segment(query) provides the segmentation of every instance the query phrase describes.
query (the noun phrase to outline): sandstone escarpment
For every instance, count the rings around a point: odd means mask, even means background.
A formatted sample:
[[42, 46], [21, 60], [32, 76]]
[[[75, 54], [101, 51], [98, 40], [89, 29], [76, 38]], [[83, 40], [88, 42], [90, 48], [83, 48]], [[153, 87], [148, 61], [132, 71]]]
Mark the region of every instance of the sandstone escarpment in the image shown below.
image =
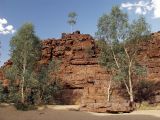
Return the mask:
[[62, 81], [64, 86], [64, 91], [63, 89], [62, 96], [63, 96], [61, 100], [66, 104], [79, 104], [82, 102], [82, 98], [84, 91], [85, 87], [87, 87], [88, 83], [92, 83], [96, 80], [104, 80], [106, 81], [107, 76], [108, 76], [104, 70], [98, 65], [98, 60], [99, 50], [95, 44], [94, 39], [89, 35], [85, 34], [81, 34], [78, 32], [76, 32], [72, 34], [62, 34], [62, 38], [58, 40], [52, 39], [45, 40], [43, 43], [42, 56], [42, 58], [40, 62], [42, 64], [47, 64], [54, 56], [55, 60], [56, 58], [60, 58], [61, 60], [61, 65], [60, 69], [59, 76]]
[[[94, 112], [119, 111], [130, 111], [132, 110], [128, 101], [122, 95], [125, 91], [120, 89], [115, 85], [114, 85], [111, 98], [111, 103], [107, 103], [107, 91], [110, 74], [98, 64], [99, 50], [95, 43], [94, 39], [89, 35], [80, 34], [79, 33], [67, 34], [62, 34], [62, 38], [58, 40], [47, 40], [43, 42], [45, 47], [42, 51], [43, 56], [42, 61], [48, 62], [52, 57], [62, 58], [62, 63], [59, 76], [64, 84], [63, 96], [62, 99], [65, 104], [81, 104], [82, 107], [81, 110], [94, 111]], [[159, 45], [160, 39], [160, 33], [154, 33], [151, 40], [145, 42], [140, 45], [138, 58], [141, 64], [145, 65], [147, 68], [147, 80], [155, 85], [154, 92], [151, 97], [151, 101], [155, 103], [160, 101], [159, 94], [160, 84], [159, 86], [160, 78], [159, 68], [160, 58], [159, 53], [160, 49]]]
[[[42, 42], [42, 55], [41, 60], [37, 63], [42, 64], [48, 64], [52, 59], [52, 58], [61, 60], [61, 65], [58, 74], [64, 86], [63, 87], [62, 94], [60, 97], [61, 101], [65, 104], [81, 104], [81, 110], [98, 112], [115, 111], [129, 112], [133, 109], [127, 99], [122, 95], [125, 92], [119, 88], [114, 83], [112, 90], [111, 103], [107, 103], [107, 90], [109, 83], [110, 73], [98, 64], [98, 58], [100, 51], [96, 44], [94, 39], [90, 35], [86, 34], [82, 34], [78, 31], [71, 34], [62, 33], [62, 39], [47, 39]], [[154, 103], [160, 103], [160, 33], [154, 33], [151, 40], [142, 43], [139, 47], [139, 53], [137, 57], [141, 64], [145, 65], [147, 69], [147, 80], [154, 84], [154, 89], [150, 101]], [[9, 61], [4, 65], [5, 68], [10, 66], [13, 62]]]
[[[61, 58], [61, 65], [59, 73], [59, 76], [64, 86], [62, 93], [61, 101], [65, 104], [81, 104], [81, 110], [85, 110], [89, 111], [100, 112], [113, 111], [112, 104], [110, 107], [107, 101], [107, 91], [110, 75], [107, 70], [101, 67], [98, 63], [99, 50], [95, 43], [94, 39], [89, 35], [83, 34], [78, 33], [80, 32], [76, 32], [72, 34], [67, 34], [63, 33], [62, 38], [58, 40], [52, 39], [46, 40], [43, 42], [42, 57], [40, 63], [46, 64], [47, 63], [53, 58]], [[116, 86], [114, 92], [113, 90], [111, 101], [115, 103], [119, 102], [119, 107], [118, 105], [115, 109], [119, 108], [119, 110], [130, 111], [130, 107], [128, 102], [121, 96], [117, 93], [121, 91], [120, 90], [116, 90]], [[125, 109], [122, 108], [121, 104], [126, 104], [126, 105]]]

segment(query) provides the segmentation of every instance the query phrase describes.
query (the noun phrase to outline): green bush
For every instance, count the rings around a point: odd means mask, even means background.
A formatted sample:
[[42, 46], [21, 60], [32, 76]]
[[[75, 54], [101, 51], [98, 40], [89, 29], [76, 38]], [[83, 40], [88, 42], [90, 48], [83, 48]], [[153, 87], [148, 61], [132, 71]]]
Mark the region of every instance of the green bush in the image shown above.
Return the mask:
[[8, 92], [5, 91], [3, 86], [2, 85], [1, 81], [0, 84], [0, 102], [7, 102], [8, 96]]
[[18, 111], [19, 110], [26, 111], [31, 110], [35, 110], [36, 108], [36, 106], [25, 103], [18, 102], [14, 104], [14, 105]]
[[43, 96], [43, 102], [46, 104], [55, 104], [57, 102], [55, 98], [61, 94], [60, 92], [62, 88], [61, 87], [60, 83], [58, 81], [54, 81], [56, 82], [51, 83], [47, 86], [46, 86]]

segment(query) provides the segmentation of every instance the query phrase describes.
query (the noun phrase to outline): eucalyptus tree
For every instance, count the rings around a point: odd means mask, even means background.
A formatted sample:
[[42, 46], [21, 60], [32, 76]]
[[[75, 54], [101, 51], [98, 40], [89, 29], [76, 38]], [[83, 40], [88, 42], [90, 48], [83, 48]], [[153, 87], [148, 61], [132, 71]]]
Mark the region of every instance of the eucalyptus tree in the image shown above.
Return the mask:
[[71, 27], [71, 32], [73, 32], [73, 27], [77, 22], [77, 13], [75, 12], [70, 12], [68, 15], [68, 22], [67, 20], [68, 23]]
[[112, 74], [112, 78], [110, 78], [107, 95], [108, 95], [108, 102], [110, 99], [110, 92], [112, 80], [117, 80], [124, 84], [125, 86], [131, 102], [134, 102], [133, 83], [132, 85], [133, 80], [133, 76], [135, 75], [137, 70], [137, 74], [138, 76], [140, 72], [142, 74], [146, 72], [145, 71], [141, 65], [137, 61], [136, 57], [138, 50], [138, 45], [143, 38], [144, 40], [144, 37], [148, 36], [150, 32], [149, 27], [144, 18], [145, 17], [140, 17], [139, 19], [134, 21], [131, 23], [128, 22], [128, 15], [120, 10], [118, 6], [114, 6], [116, 7], [113, 7], [111, 13], [101, 16], [98, 22], [98, 27], [97, 36], [105, 40], [106, 44], [105, 48], [102, 49], [100, 59], [100, 63], [107, 68], [111, 70]]
[[30, 23], [25, 23], [17, 32], [12, 38], [10, 42], [11, 52], [11, 59], [16, 69], [16, 73], [19, 80], [20, 80], [21, 96], [21, 102], [24, 103], [25, 101], [25, 86], [27, 82], [28, 79], [29, 81], [29, 78], [34, 69], [35, 69], [36, 65], [37, 62], [35, 61], [39, 60], [40, 54], [40, 49], [41, 47], [39, 38], [35, 35], [34, 26]]
[[[111, 13], [107, 13], [101, 16], [99, 19], [97, 27], [98, 27], [98, 31], [97, 31], [96, 35], [102, 39], [104, 39], [106, 42], [106, 49], [103, 49], [102, 53], [101, 51], [101, 58], [100, 63], [110, 69], [111, 69], [113, 75], [115, 72], [115, 71], [120, 69], [120, 66], [117, 55], [118, 55], [118, 53], [122, 51], [122, 47], [120, 46], [120, 42], [122, 41], [126, 31], [126, 29], [128, 25], [128, 18], [127, 14], [123, 13], [119, 8], [120, 7], [116, 6], [114, 8], [113, 6]], [[108, 95], [107, 99], [109, 102], [110, 98], [110, 92], [112, 81], [113, 78], [110, 78], [110, 82], [109, 83], [107, 95]]]

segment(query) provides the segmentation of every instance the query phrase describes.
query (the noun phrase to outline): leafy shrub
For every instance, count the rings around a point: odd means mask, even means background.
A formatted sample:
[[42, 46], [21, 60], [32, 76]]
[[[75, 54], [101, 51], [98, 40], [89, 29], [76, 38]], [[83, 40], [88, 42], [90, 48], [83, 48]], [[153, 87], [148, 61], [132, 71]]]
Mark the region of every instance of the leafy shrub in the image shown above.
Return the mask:
[[57, 81], [59, 80], [55, 81], [54, 82], [49, 84], [49, 85], [46, 86], [43, 96], [43, 102], [46, 104], [52, 104], [56, 103], [56, 97], [60, 95], [61, 87], [60, 83]]
[[18, 111], [19, 110], [26, 111], [31, 110], [35, 110], [36, 108], [36, 106], [25, 103], [18, 102], [14, 104], [14, 105]]
[[155, 88], [154, 90], [155, 86], [152, 81], [142, 80], [141, 80], [136, 86], [134, 94], [135, 94], [135, 98], [136, 102], [138, 102], [147, 101], [151, 99], [154, 93]]
[[0, 85], [0, 102], [7, 102], [8, 96], [8, 92], [7, 88], [3, 87], [1, 82]]

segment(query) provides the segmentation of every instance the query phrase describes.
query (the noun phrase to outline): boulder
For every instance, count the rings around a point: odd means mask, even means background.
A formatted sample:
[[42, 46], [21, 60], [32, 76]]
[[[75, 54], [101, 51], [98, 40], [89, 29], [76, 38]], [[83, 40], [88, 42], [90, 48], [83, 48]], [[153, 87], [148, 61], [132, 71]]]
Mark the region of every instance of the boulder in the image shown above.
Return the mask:
[[117, 103], [111, 102], [113, 103], [107, 103], [106, 109], [107, 107], [107, 112], [113, 113], [117, 113], [121, 112], [126, 113], [133, 112], [131, 111], [135, 110], [135, 104], [131, 103], [126, 101], [127, 102], [120, 103], [122, 102], [115, 102]]

